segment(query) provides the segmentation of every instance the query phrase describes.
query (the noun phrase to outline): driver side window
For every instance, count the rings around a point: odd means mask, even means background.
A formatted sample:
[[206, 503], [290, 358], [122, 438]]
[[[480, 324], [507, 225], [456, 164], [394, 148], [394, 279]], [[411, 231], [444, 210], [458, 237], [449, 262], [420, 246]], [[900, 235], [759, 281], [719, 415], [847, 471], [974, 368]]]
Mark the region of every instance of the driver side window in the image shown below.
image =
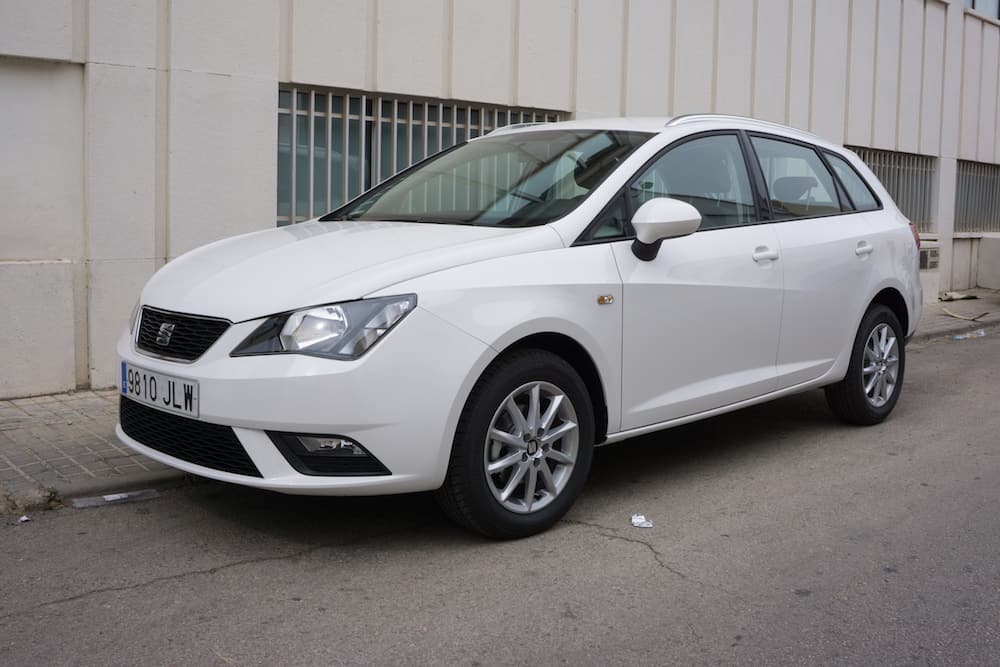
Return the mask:
[[685, 142], [670, 149], [643, 172], [629, 189], [634, 211], [645, 201], [657, 197], [670, 197], [684, 201], [695, 207], [702, 216], [701, 230], [742, 225], [756, 222], [757, 216], [746, 166], [737, 136], [732, 134], [722, 134], [701, 137]]

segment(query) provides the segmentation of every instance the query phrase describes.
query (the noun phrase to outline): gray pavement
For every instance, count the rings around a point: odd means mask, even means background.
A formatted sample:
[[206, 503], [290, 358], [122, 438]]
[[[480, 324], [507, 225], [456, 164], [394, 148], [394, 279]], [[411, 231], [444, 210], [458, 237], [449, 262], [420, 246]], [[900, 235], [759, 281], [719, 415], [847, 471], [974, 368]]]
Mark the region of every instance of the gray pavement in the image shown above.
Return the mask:
[[[0, 513], [18, 513], [59, 507], [71, 498], [112, 493], [144, 487], [160, 488], [184, 482], [184, 474], [131, 451], [117, 440], [114, 432], [117, 416], [118, 390], [112, 389], [0, 400]], [[1000, 291], [976, 289], [963, 291], [978, 298], [927, 305], [915, 338], [916, 342], [983, 329], [989, 335], [1000, 335], [995, 329], [1000, 325]], [[979, 317], [975, 322], [954, 316]]]
[[[598, 449], [587, 486], [565, 519], [544, 534], [509, 542], [492, 542], [453, 527], [436, 509], [429, 494], [367, 498], [293, 497], [211, 482], [168, 489], [148, 502], [35, 513], [30, 523], [0, 522], [0, 665], [602, 665], [997, 665], [1000, 652], [1000, 434], [1000, 332], [958, 343], [940, 338], [911, 345], [903, 397], [889, 421], [869, 428], [848, 427], [834, 420], [818, 390]], [[628, 518], [644, 512], [654, 527], [633, 529]]]

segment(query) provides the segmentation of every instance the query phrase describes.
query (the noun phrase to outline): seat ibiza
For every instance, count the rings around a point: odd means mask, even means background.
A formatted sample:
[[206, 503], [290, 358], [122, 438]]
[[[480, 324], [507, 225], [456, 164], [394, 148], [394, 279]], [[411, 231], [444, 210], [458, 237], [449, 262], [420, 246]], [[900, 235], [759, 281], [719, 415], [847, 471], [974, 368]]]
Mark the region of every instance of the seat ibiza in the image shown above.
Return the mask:
[[129, 329], [120, 337], [121, 381], [119, 439], [152, 459], [207, 478], [294, 494], [385, 494], [433, 490], [446, 514], [466, 527], [503, 539], [544, 531], [566, 513], [585, 483], [595, 447], [821, 386], [835, 415], [857, 425], [885, 420], [901, 396], [906, 342], [920, 318], [919, 237], [870, 170], [852, 152], [795, 129], [745, 118], [694, 114], [670, 119], [587, 120], [504, 128], [429, 158], [317, 220], [214, 242], [167, 263], [146, 285]]

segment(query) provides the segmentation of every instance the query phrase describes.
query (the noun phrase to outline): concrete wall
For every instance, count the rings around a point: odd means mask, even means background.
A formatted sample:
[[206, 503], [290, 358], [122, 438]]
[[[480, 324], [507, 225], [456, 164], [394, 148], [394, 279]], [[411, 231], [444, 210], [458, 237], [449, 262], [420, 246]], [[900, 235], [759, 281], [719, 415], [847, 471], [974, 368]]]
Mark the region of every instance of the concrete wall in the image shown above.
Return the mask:
[[[168, 259], [215, 238], [274, 225], [275, 201], [277, 87], [280, 82], [560, 110], [582, 117], [610, 115], [662, 115], [706, 111], [747, 114], [816, 131], [835, 141], [940, 156], [950, 170], [957, 159], [1000, 161], [997, 70], [1000, 62], [1000, 24], [968, 12], [959, 0], [491, 0], [12, 0], [0, 3], [0, 138], [5, 153], [0, 163], [0, 304], [9, 326], [0, 327], [0, 397], [113, 384], [117, 373], [114, 345], [143, 281]], [[974, 269], [950, 260], [954, 189], [945, 184], [934, 191], [945, 279], [968, 280]]]

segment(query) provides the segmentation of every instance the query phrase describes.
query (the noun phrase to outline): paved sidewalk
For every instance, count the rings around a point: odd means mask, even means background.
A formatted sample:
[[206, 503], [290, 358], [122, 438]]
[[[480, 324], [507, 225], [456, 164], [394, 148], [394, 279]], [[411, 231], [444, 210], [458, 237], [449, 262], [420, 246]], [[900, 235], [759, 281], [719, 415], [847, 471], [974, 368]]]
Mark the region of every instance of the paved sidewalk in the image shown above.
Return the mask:
[[[99, 495], [128, 490], [177, 484], [185, 479], [185, 474], [133, 452], [117, 441], [114, 431], [117, 419], [118, 393], [112, 390], [86, 391], [0, 401], [0, 513], [19, 513], [57, 507], [75, 497]], [[927, 305], [913, 343], [939, 338], [946, 339], [957, 334], [983, 329], [987, 335], [1000, 335], [1000, 291], [976, 289], [964, 292], [976, 295], [977, 299]], [[948, 315], [946, 309], [955, 315], [972, 317], [988, 313], [974, 322]]]

